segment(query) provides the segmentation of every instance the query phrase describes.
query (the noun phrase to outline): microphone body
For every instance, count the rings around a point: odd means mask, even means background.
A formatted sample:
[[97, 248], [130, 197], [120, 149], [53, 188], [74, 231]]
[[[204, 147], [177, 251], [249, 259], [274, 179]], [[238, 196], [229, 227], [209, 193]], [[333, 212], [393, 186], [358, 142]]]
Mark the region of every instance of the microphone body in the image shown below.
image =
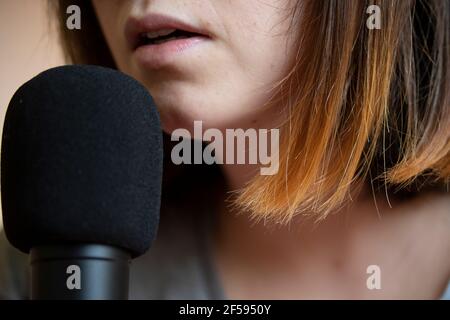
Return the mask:
[[30, 253], [31, 281], [31, 299], [36, 300], [127, 300], [129, 291], [129, 268], [131, 259], [130, 254], [123, 250], [108, 245], [86, 244], [84, 245], [62, 245], [44, 246], [32, 248]]
[[159, 219], [162, 177], [162, 132], [158, 112], [147, 89], [134, 79], [118, 71], [96, 66], [64, 66], [45, 71], [21, 86], [11, 100], [5, 118], [2, 140], [1, 165], [1, 192], [4, 230], [7, 238], [13, 246], [25, 253], [30, 253], [31, 288], [29, 296], [33, 299], [127, 299], [130, 263], [132, 259], [145, 253], [156, 236]]

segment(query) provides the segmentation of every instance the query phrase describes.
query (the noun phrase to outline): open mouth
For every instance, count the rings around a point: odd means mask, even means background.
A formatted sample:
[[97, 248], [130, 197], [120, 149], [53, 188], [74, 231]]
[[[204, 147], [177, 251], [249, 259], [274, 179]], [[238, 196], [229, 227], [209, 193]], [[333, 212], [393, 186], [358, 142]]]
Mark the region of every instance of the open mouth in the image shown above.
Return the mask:
[[209, 32], [197, 26], [192, 25], [172, 17], [159, 14], [149, 14], [143, 17], [131, 17], [127, 20], [125, 28], [125, 35], [129, 44], [131, 49], [134, 50], [142, 46], [156, 47], [171, 42], [177, 43], [181, 45], [182, 40], [187, 41], [191, 40], [208, 39], [212, 38]]
[[163, 29], [161, 30], [143, 33], [141, 33], [139, 39], [138, 46], [155, 45], [162, 44], [170, 41], [202, 36], [200, 34], [183, 30], [177, 29]]

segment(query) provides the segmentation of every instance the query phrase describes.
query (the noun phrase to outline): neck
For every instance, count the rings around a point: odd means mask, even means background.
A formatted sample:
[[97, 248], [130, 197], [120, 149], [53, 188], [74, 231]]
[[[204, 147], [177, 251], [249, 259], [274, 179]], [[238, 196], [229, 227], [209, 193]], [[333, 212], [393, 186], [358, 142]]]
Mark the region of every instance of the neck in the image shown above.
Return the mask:
[[[251, 280], [239, 280], [256, 274], [275, 275], [274, 281], [279, 283], [282, 274], [291, 276], [290, 281], [298, 275], [322, 268], [326, 269], [341, 263], [346, 251], [352, 244], [352, 238], [358, 231], [360, 226], [373, 219], [377, 219], [377, 212], [374, 208], [372, 196], [370, 191], [363, 189], [359, 195], [352, 197], [352, 202], [331, 214], [321, 222], [317, 222], [312, 218], [307, 219], [303, 216], [296, 217], [287, 225], [272, 224], [268, 225], [264, 221], [258, 222], [252, 221], [248, 212], [239, 212], [231, 211], [224, 205], [221, 210], [219, 217], [218, 231], [216, 235], [216, 257], [217, 265], [225, 283], [247, 283]], [[238, 190], [244, 187], [255, 174], [256, 169], [243, 166], [225, 166], [223, 170], [230, 190]], [[238, 288], [237, 292], [245, 292], [245, 288]]]

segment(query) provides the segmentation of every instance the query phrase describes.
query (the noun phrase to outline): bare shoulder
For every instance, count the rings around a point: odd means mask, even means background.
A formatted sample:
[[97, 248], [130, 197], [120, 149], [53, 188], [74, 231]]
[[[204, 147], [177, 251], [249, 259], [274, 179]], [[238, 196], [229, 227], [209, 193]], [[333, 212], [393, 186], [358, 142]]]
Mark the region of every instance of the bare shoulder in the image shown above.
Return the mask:
[[435, 232], [439, 232], [439, 235], [449, 240], [446, 244], [450, 245], [450, 193], [428, 193], [414, 199], [400, 207], [405, 215], [412, 215], [413, 218], [422, 223], [425, 228], [429, 228]]
[[450, 224], [450, 191], [446, 193], [428, 193], [418, 197], [415, 202], [421, 205], [422, 209], [424, 209], [428, 212], [436, 214], [438, 218], [444, 219], [446, 221]]
[[450, 193], [426, 193], [404, 203], [399, 204], [398, 207], [393, 209], [398, 211], [398, 221], [406, 228], [402, 231], [407, 238], [419, 238], [424, 243], [423, 250], [433, 251], [432, 248], [437, 248], [435, 249], [443, 252], [442, 257], [447, 259], [448, 265], [450, 271]]
[[362, 230], [359, 235], [360, 251], [360, 256], [368, 256], [367, 261], [374, 261], [384, 270], [385, 280], [383, 293], [388, 297], [430, 299], [439, 298], [450, 279], [450, 193], [426, 193], [401, 202], [391, 199], [389, 205], [380, 195], [377, 212], [373, 211], [362, 224]]
[[397, 229], [402, 236], [400, 237], [404, 243], [409, 242], [409, 254], [405, 257], [411, 266], [411, 270], [416, 274], [415, 281], [421, 284], [424, 290], [428, 285], [431, 292], [435, 291], [435, 297], [439, 297], [445, 287], [450, 279], [450, 193], [428, 193], [417, 197], [406, 203], [399, 205], [398, 220], [399, 224]]

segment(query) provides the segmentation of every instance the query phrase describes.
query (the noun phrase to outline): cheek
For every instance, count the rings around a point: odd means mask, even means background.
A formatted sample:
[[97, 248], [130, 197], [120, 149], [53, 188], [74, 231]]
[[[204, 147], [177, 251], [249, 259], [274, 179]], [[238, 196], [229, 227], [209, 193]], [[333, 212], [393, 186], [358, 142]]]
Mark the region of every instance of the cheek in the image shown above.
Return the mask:
[[234, 2], [236, 6], [240, 6], [238, 11], [241, 15], [231, 15], [227, 17], [228, 35], [228, 43], [230, 47], [230, 51], [234, 53], [235, 62], [245, 73], [248, 81], [265, 86], [271, 83], [278, 81], [285, 76], [292, 62], [294, 49], [292, 35], [289, 31], [291, 20], [289, 5], [292, 2], [287, 0], [273, 1], [265, 1], [254, 0], [242, 2]]
[[277, 82], [283, 78], [287, 73], [291, 64], [292, 57], [289, 53], [294, 49], [289, 46], [285, 38], [265, 37], [261, 37], [259, 38], [254, 38], [250, 41], [243, 41], [239, 49], [239, 64], [248, 81], [252, 83], [256, 86], [266, 87]]

